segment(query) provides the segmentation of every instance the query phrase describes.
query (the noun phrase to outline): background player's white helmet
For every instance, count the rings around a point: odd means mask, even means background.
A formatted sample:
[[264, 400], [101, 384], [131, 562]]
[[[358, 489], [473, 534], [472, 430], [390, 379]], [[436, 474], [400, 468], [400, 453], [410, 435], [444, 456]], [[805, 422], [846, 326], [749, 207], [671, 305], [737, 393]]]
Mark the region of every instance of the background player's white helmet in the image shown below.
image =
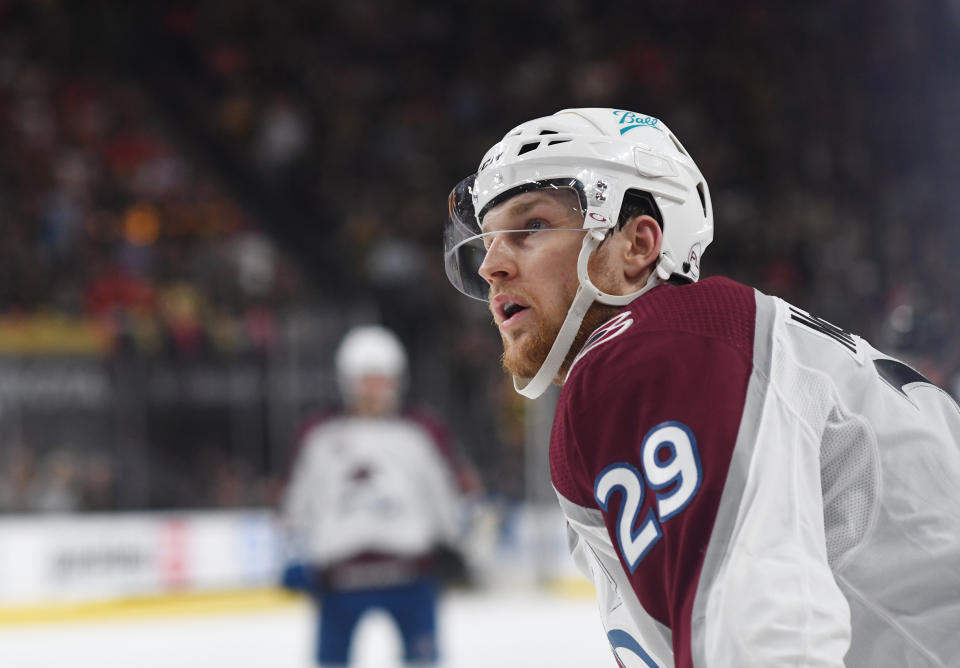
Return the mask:
[[401, 343], [394, 333], [382, 326], [368, 325], [353, 328], [345, 335], [336, 352], [335, 361], [338, 383], [344, 396], [349, 397], [353, 383], [366, 376], [385, 376], [401, 381], [405, 376], [407, 368], [407, 356]]
[[[449, 218], [444, 236], [446, 273], [453, 285], [466, 295], [486, 301], [489, 287], [478, 272], [485, 255], [481, 225], [486, 211], [520, 193], [543, 188], [571, 188], [578, 193], [585, 237], [577, 269], [581, 287], [547, 359], [534, 379], [527, 382], [517, 378], [517, 390], [529, 397], [539, 396], [559, 369], [587, 308], [594, 301], [614, 305], [626, 304], [644, 291], [672, 277], [694, 282], [700, 278], [700, 258], [713, 237], [713, 217], [709, 191], [703, 175], [675, 135], [659, 119], [626, 110], [591, 108], [566, 110], [516, 126], [485, 154], [477, 172], [456, 186], [448, 200]], [[586, 260], [618, 220], [624, 200], [637, 193], [653, 204], [651, 212], [663, 229], [662, 250], [650, 280], [644, 289], [628, 295], [607, 295], [592, 285], [586, 271]]]

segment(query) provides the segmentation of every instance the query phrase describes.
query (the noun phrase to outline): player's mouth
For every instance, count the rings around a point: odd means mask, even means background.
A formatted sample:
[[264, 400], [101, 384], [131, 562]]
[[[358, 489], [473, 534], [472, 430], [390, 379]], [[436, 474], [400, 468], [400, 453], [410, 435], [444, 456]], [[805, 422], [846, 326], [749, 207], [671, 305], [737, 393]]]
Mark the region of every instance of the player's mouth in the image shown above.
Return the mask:
[[516, 325], [530, 310], [530, 306], [524, 301], [518, 298], [506, 295], [498, 295], [492, 299], [491, 304], [495, 315], [495, 319], [501, 330], [505, 330]]

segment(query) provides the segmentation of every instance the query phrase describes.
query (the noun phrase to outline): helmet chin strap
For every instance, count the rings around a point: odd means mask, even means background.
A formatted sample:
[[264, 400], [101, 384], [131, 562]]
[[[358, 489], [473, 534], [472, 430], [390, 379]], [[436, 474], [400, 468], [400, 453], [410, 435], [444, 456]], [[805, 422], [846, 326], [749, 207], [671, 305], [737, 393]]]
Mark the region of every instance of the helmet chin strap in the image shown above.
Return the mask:
[[[594, 285], [589, 278], [588, 265], [589, 258], [606, 236], [606, 229], [590, 229], [584, 238], [577, 262], [579, 286], [567, 314], [543, 363], [533, 378], [528, 379], [513, 377], [515, 390], [520, 394], [530, 399], [538, 398], [549, 386], [556, 376], [574, 341], [587, 312], [594, 301], [613, 306], [624, 306], [662, 282], [660, 267], [651, 272], [645, 285], [637, 291], [624, 295], [613, 295], [603, 292]], [[668, 259], [661, 255], [658, 266]], [[669, 272], [669, 267], [663, 267]]]

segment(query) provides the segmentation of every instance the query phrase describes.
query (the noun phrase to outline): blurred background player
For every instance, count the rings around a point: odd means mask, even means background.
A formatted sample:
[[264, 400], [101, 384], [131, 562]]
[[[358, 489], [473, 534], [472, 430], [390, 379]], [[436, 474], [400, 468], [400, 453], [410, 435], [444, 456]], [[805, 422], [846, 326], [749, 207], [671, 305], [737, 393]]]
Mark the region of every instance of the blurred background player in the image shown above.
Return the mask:
[[284, 513], [295, 555], [284, 575], [285, 587], [309, 591], [317, 605], [321, 603], [317, 660], [321, 666], [347, 666], [353, 634], [360, 619], [369, 609], [383, 609], [394, 618], [403, 640], [405, 666], [435, 665], [438, 659], [436, 618], [440, 579], [446, 576], [463, 576], [463, 564], [456, 547], [462, 532], [462, 494], [477, 488], [477, 478], [454, 454], [444, 428], [436, 420], [409, 410], [400, 412], [408, 365], [404, 348], [392, 332], [380, 326], [360, 326], [348, 332], [337, 350], [335, 362], [345, 413], [316, 420], [305, 427], [285, 498]]

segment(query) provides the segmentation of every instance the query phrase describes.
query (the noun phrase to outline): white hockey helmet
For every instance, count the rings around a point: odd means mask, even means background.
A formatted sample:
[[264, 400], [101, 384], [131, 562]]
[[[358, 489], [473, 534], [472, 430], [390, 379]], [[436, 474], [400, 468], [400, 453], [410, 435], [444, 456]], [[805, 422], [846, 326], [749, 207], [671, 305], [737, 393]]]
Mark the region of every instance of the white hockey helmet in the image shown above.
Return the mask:
[[407, 356], [401, 343], [394, 333], [384, 327], [376, 325], [357, 326], [346, 333], [336, 352], [335, 361], [338, 383], [344, 396], [349, 398], [354, 382], [366, 376], [382, 376], [396, 379], [401, 383], [405, 377], [407, 369]]
[[[587, 309], [594, 301], [621, 306], [659, 283], [674, 277], [693, 282], [699, 279], [701, 255], [713, 238], [713, 217], [709, 190], [703, 175], [675, 135], [657, 118], [619, 109], [587, 108], [566, 110], [516, 126], [485, 154], [478, 170], [455, 187], [448, 200], [449, 218], [444, 235], [446, 274], [453, 285], [466, 295], [486, 301], [489, 287], [478, 271], [485, 255], [481, 225], [487, 210], [516, 195], [538, 189], [563, 187], [575, 189], [579, 197], [585, 235], [577, 268], [581, 286], [549, 354], [534, 380], [514, 379], [519, 392], [531, 398], [541, 395], [561, 366]], [[652, 215], [659, 220], [663, 233], [661, 252], [649, 282], [643, 289], [629, 295], [607, 295], [593, 286], [587, 274], [587, 260], [608, 232], [614, 228], [628, 192], [640, 192], [654, 203]]]

